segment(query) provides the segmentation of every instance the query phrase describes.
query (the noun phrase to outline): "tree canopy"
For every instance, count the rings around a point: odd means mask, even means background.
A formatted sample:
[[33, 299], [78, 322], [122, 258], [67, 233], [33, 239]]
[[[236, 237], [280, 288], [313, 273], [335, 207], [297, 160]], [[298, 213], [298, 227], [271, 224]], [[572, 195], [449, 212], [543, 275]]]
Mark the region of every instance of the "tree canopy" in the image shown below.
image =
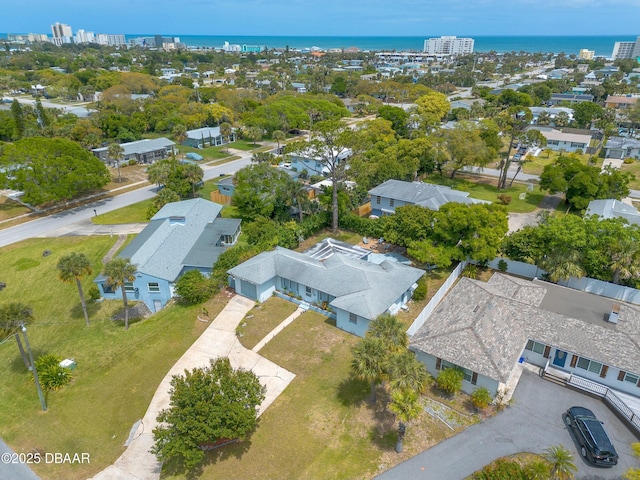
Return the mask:
[[214, 444], [219, 441], [241, 439], [253, 431], [257, 423], [258, 406], [264, 401], [266, 388], [260, 384], [258, 378], [253, 372], [240, 369], [233, 369], [228, 358], [219, 358], [210, 361], [209, 366], [194, 369], [175, 376], [171, 379], [170, 407], [160, 412], [157, 418], [159, 426], [153, 430], [155, 444], [151, 451], [157, 456], [160, 461], [177, 460], [181, 461], [187, 470], [193, 470], [204, 458], [203, 446]]
[[50, 202], [57, 202], [69, 200], [104, 186], [109, 182], [110, 176], [106, 167], [100, 160], [73, 141], [57, 138], [34, 137], [20, 140], [4, 148], [0, 161], [0, 184], [5, 184], [10, 188], [24, 192], [22, 200], [30, 204], [39, 205]]
[[286, 172], [273, 167], [267, 163], [256, 163], [248, 166], [238, 171], [234, 178], [235, 188], [231, 203], [237, 207], [241, 217], [248, 219], [255, 219], [261, 216], [263, 217], [282, 220], [288, 218], [288, 210], [290, 202], [288, 185], [293, 181]]

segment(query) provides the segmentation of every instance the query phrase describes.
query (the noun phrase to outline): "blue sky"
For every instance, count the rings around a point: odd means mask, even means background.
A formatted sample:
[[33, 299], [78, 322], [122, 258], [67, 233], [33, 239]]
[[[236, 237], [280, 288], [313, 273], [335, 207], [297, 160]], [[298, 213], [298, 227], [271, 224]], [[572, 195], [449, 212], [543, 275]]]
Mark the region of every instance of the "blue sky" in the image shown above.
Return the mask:
[[0, 1], [0, 33], [51, 33], [50, 25], [56, 22], [66, 23], [76, 30], [83, 29], [97, 33], [153, 34], [240, 35], [408, 36], [469, 35], [640, 35], [640, 0], [302, 0], [64, 0], [31, 0], [27, 2]]

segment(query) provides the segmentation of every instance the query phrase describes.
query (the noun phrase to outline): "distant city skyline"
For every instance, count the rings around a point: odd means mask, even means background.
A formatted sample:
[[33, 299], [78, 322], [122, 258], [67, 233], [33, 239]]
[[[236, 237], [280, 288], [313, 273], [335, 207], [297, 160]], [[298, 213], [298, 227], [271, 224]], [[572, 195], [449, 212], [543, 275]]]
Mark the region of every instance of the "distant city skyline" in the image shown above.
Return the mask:
[[111, 0], [107, 2], [91, 0], [33, 0], [26, 5], [4, 7], [0, 22], [0, 33], [51, 33], [51, 25], [59, 22], [72, 26], [74, 33], [79, 29], [97, 33], [191, 35], [212, 35], [421, 36], [426, 38], [444, 35], [470, 36], [495, 35], [595, 35], [615, 35], [626, 36], [639, 34], [640, 2], [636, 0], [499, 0], [380, 0], [309, 0], [303, 3], [280, 0], [246, 0], [242, 2], [216, 2], [209, 0], [183, 0], [179, 2], [164, 0]]

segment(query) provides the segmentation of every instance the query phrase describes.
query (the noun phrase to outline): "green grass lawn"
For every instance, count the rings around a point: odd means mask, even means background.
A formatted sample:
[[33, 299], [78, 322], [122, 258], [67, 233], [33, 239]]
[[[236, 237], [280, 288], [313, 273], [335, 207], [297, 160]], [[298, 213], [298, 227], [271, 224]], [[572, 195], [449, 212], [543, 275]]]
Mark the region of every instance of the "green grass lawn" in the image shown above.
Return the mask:
[[4, 220], [18, 216], [24, 214], [29, 213], [31, 210], [17, 202], [9, 198], [2, 196], [0, 199], [0, 220]]
[[122, 208], [93, 217], [92, 218], [93, 223], [102, 225], [119, 224], [133, 223], [148, 222], [147, 213], [149, 207], [152, 203], [151, 199], [132, 204]]
[[[81, 309], [76, 286], [58, 281], [56, 265], [60, 257], [71, 252], [83, 252], [90, 258], [95, 274], [101, 270], [101, 259], [117, 239], [109, 237], [63, 237], [56, 239], [33, 239], [1, 249], [2, 279], [8, 285], [0, 295], [1, 302], [20, 301], [32, 307], [35, 320], [28, 328], [28, 336], [35, 357], [49, 352], [77, 361], [73, 382], [62, 390], [47, 394], [48, 411], [42, 412], [36, 391], [13, 340], [0, 344], [0, 363], [5, 366], [0, 377], [0, 404], [2, 408], [0, 419], [0, 436], [17, 452], [43, 452], [90, 453], [91, 464], [81, 465], [37, 465], [33, 468], [41, 478], [60, 480], [85, 479], [114, 462], [124, 449], [123, 445], [134, 422], [142, 418], [159, 383], [170, 368], [207, 326], [196, 319], [200, 307], [172, 306], [146, 320], [133, 322], [129, 330], [125, 331], [121, 323], [111, 321], [111, 315], [122, 307], [122, 301], [111, 301], [92, 304], [89, 308], [91, 325], [86, 328]], [[227, 301], [217, 296], [206, 305], [213, 318]], [[85, 291], [91, 284], [91, 278], [83, 280]], [[52, 251], [49, 257], [41, 257], [44, 249]]]
[[[545, 166], [554, 162], [562, 153], [555, 151], [550, 151], [548, 157], [545, 149], [536, 157], [532, 157], [533, 160], [529, 162], [525, 162], [523, 166], [523, 172], [529, 174], [539, 175], [542, 173]], [[583, 154], [578, 156], [584, 164], [587, 164], [590, 158], [594, 157], [596, 166], [601, 166], [603, 161], [602, 158], [592, 156], [592, 155]], [[569, 155], [565, 151], [564, 155]]]
[[244, 140], [238, 140], [228, 145], [231, 148], [246, 151], [250, 151], [256, 149], [258, 149], [263, 146], [261, 143], [243, 139]]
[[252, 349], [271, 331], [297, 309], [297, 305], [293, 303], [274, 296], [269, 299], [264, 303], [256, 305], [245, 317], [238, 327], [236, 332], [243, 346], [248, 349]]
[[622, 172], [627, 172], [632, 173], [635, 177], [629, 184], [629, 189], [640, 189], [640, 161], [635, 161], [628, 164], [624, 164], [620, 167]]
[[[470, 197], [490, 201], [495, 204], [500, 204], [497, 195], [504, 194], [511, 197], [511, 202], [505, 207], [509, 212], [520, 213], [530, 212], [535, 210], [544, 197], [544, 193], [540, 191], [538, 185], [534, 186], [534, 191], [528, 192], [528, 185], [516, 183], [505, 189], [498, 189], [495, 185], [498, 180], [479, 178], [474, 176], [460, 175], [452, 180], [447, 177], [442, 177], [438, 174], [431, 174], [424, 180], [427, 182], [445, 185], [458, 190], [465, 191], [470, 193]], [[522, 193], [526, 193], [524, 199], [519, 198]]]

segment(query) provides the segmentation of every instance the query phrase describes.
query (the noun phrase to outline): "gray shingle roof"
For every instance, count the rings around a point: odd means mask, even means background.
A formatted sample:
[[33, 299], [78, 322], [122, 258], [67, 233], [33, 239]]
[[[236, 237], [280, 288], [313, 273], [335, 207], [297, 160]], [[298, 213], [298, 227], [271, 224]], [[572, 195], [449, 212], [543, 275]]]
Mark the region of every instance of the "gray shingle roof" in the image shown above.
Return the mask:
[[[124, 152], [123, 154], [125, 157], [129, 155], [147, 153], [163, 149], [168, 149], [175, 145], [175, 143], [164, 137], [153, 139], [147, 139], [126, 143], [120, 144]], [[91, 150], [97, 152], [108, 151], [108, 147], [102, 147]]]
[[385, 261], [378, 265], [337, 253], [323, 260], [318, 260], [301, 253], [278, 247], [274, 250], [263, 253], [229, 270], [229, 275], [260, 285], [277, 276], [285, 278], [324, 292], [336, 298], [331, 302], [332, 306], [354, 313], [362, 317], [371, 319], [383, 313], [424, 274], [422, 270], [397, 263]]
[[419, 205], [433, 210], [437, 210], [444, 204], [451, 202], [470, 204], [491, 203], [487, 201], [469, 198], [470, 193], [451, 189], [450, 187], [421, 182], [408, 182], [397, 180], [387, 180], [387, 181], [375, 187], [368, 192], [372, 196], [378, 196], [402, 201], [411, 204]]
[[[161, 208], [151, 220], [149, 225], [122, 251], [119, 257], [130, 258], [132, 263], [136, 265], [139, 272], [170, 281], [174, 281], [180, 274], [188, 257], [192, 265], [212, 267], [215, 260], [221, 251], [204, 252], [211, 243], [211, 233], [217, 231], [216, 224], [221, 220], [215, 220], [222, 209], [222, 205], [202, 199], [194, 199], [170, 203]], [[213, 259], [210, 264], [205, 263]]]
[[473, 280], [463, 277], [447, 295], [423, 325], [412, 338], [410, 344], [413, 349], [420, 350], [504, 383], [528, 340], [532, 339], [628, 371], [640, 373], [640, 346], [637, 341], [640, 330], [640, 311], [623, 303], [617, 325], [588, 322], [550, 311], [539, 307], [548, 287], [501, 274], [494, 274], [488, 283]]
[[621, 217], [625, 219], [631, 224], [640, 224], [640, 212], [634, 207], [614, 199], [606, 199], [604, 200], [592, 200], [588, 205], [585, 216], [596, 215], [606, 219]]
[[204, 127], [199, 129], [189, 130], [186, 133], [188, 138], [196, 140], [201, 140], [203, 137], [206, 141], [210, 137], [216, 138], [216, 137], [220, 136], [220, 127]]

